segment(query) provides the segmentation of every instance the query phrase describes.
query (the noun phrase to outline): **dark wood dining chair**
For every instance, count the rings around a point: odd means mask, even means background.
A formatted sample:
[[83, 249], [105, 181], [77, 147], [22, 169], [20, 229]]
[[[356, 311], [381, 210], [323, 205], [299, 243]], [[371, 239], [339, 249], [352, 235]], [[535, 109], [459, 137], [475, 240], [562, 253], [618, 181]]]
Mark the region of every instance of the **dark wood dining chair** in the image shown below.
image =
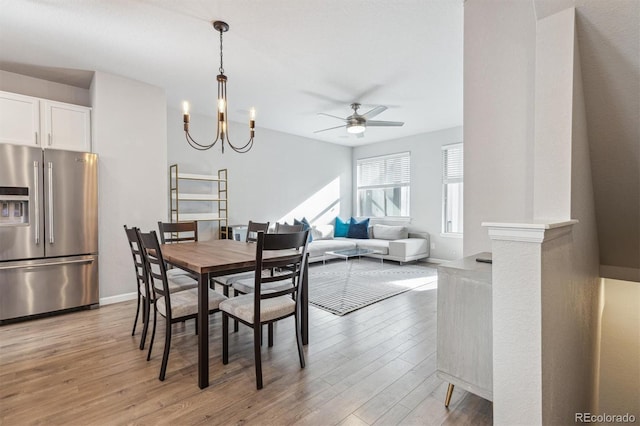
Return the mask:
[[294, 233], [303, 231], [303, 229], [304, 225], [290, 225], [286, 223], [282, 224], [276, 222], [274, 232], [277, 234]]
[[162, 244], [178, 243], [181, 242], [198, 241], [198, 226], [197, 221], [170, 223], [158, 221], [158, 225], [160, 236], [160, 240]]
[[[188, 242], [198, 242], [198, 226], [197, 221], [172, 223], [158, 221], [158, 227], [161, 244], [168, 244]], [[181, 269], [172, 267], [170, 264], [167, 264], [167, 275], [170, 280], [179, 275], [185, 275], [197, 280], [197, 277], [190, 274], [188, 272]]]
[[[197, 317], [198, 313], [198, 289], [194, 288], [182, 291], [172, 292], [169, 286], [169, 281], [166, 274], [166, 267], [155, 230], [145, 234], [138, 230], [138, 234], [145, 262], [147, 285], [154, 293], [154, 324], [147, 359], [150, 359], [156, 330], [156, 321], [158, 313], [165, 318], [165, 338], [164, 349], [159, 378], [162, 382], [165, 378], [170, 349], [173, 324]], [[219, 306], [222, 301], [227, 300], [225, 296], [209, 288], [209, 296], [208, 310], [209, 314], [219, 311]]]
[[142, 310], [142, 318], [143, 328], [139, 346], [140, 350], [144, 349], [148, 327], [148, 322], [150, 311], [150, 302], [146, 286], [144, 260], [141, 250], [141, 246], [138, 238], [137, 227], [129, 228], [124, 224], [124, 229], [126, 234], [132, 255], [136, 280], [137, 302], [137, 306], [132, 333], [134, 337], [140, 313]]
[[[304, 265], [307, 252], [308, 231], [280, 234], [267, 234], [259, 231], [256, 246], [256, 266], [254, 274], [254, 293], [231, 298], [222, 302], [219, 307], [223, 315], [223, 363], [228, 364], [229, 340], [229, 317], [253, 328], [254, 348], [254, 357], [257, 389], [261, 389], [263, 385], [261, 353], [261, 344], [262, 324], [272, 324], [285, 318], [294, 317], [294, 322], [299, 359], [301, 368], [305, 367], [304, 353], [302, 347], [300, 318], [301, 310], [300, 294], [303, 281]], [[264, 250], [290, 250], [292, 255], [283, 259], [273, 260], [263, 259]], [[272, 275], [262, 273], [274, 269], [279, 269], [282, 273]]]
[[247, 228], [246, 242], [257, 242], [257, 233], [260, 231], [267, 233], [269, 228], [270, 222], [262, 223], [249, 221]]
[[[135, 333], [141, 308], [142, 308], [142, 315], [143, 329], [140, 344], [140, 349], [143, 350], [146, 342], [146, 338], [148, 331], [151, 307], [154, 299], [154, 293], [147, 285], [145, 274], [144, 260], [138, 233], [139, 229], [135, 227], [129, 228], [124, 224], [125, 232], [128, 240], [133, 259], [137, 283], [138, 303], [132, 333], [132, 337]], [[190, 289], [197, 288], [197, 281], [185, 273], [173, 273], [168, 279], [169, 289], [171, 293]], [[183, 272], [177, 269], [176, 272]]]
[[[229, 289], [232, 284], [239, 279], [252, 277], [254, 272], [250, 271], [248, 272], [244, 272], [219, 276], [211, 278], [213, 284], [218, 284], [222, 286], [223, 292], [227, 297], [229, 294]], [[260, 231], [267, 232], [269, 227], [269, 222], [261, 223], [249, 221], [247, 228], [247, 232], [245, 241], [255, 243], [257, 240], [257, 233]]]

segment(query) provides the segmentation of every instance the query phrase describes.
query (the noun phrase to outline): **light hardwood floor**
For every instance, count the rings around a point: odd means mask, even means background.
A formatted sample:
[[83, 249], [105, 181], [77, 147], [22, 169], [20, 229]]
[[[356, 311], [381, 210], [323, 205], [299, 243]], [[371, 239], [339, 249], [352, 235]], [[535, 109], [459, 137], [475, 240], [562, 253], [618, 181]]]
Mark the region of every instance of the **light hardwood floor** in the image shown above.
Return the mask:
[[305, 348], [307, 367], [300, 370], [295, 343], [292, 318], [276, 326], [276, 340], [273, 348], [263, 347], [264, 390], [256, 391], [253, 363], [252, 337], [246, 326], [230, 336], [230, 362], [225, 367], [221, 361], [221, 318], [218, 313], [210, 319], [210, 387], [201, 391], [197, 385], [197, 345], [193, 321], [175, 326], [166, 380], [160, 383], [158, 376], [164, 339], [164, 323], [160, 318], [152, 360], [146, 362], [146, 352], [138, 349], [140, 331], [130, 337], [136, 304], [132, 301], [0, 327], [0, 425], [112, 425], [131, 424], [150, 425], [241, 424], [274, 425], [306, 424], [315, 425], [421, 425], [460, 424], [487, 425], [492, 423], [492, 403], [456, 388], [448, 411], [443, 405], [447, 384], [436, 377], [436, 291], [417, 289], [341, 317], [310, 307], [310, 344]]

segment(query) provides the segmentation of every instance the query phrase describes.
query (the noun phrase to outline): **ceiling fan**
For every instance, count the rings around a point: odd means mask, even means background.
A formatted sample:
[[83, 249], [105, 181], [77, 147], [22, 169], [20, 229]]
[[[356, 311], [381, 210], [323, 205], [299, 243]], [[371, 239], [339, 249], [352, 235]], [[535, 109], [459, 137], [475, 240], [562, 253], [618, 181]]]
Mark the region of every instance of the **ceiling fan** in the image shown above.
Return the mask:
[[358, 111], [361, 105], [360, 103], [352, 103], [353, 114], [345, 118], [339, 117], [334, 115], [323, 113], [319, 113], [317, 114], [339, 119], [347, 124], [315, 131], [314, 133], [317, 133], [340, 128], [346, 127], [348, 133], [355, 134], [359, 137], [363, 137], [366, 127], [376, 127], [399, 126], [403, 126], [405, 122], [391, 121], [369, 120], [387, 109], [387, 107], [380, 105], [363, 114], [359, 114]]

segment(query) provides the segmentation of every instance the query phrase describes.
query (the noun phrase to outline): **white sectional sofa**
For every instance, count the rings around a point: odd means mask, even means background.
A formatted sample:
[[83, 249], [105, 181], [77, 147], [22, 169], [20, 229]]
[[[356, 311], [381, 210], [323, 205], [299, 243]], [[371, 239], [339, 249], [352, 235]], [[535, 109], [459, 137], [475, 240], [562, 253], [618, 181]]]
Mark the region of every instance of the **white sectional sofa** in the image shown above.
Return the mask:
[[369, 256], [396, 261], [402, 263], [421, 259], [429, 256], [429, 234], [425, 232], [409, 232], [405, 226], [398, 226], [375, 224], [368, 228], [369, 239], [358, 239], [342, 237], [334, 237], [333, 225], [321, 225], [312, 227], [313, 240], [308, 245], [309, 263], [331, 258], [330, 256], [325, 256], [325, 252], [346, 249], [362, 248], [375, 250], [380, 253]]

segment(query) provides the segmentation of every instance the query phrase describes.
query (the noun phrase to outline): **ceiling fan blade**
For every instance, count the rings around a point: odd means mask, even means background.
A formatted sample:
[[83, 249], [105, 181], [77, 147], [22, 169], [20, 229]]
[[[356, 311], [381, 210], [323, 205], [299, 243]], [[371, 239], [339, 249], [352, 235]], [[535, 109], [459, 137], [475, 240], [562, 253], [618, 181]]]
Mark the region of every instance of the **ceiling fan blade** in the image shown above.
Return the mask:
[[334, 115], [323, 113], [318, 113], [318, 115], [328, 116], [329, 117], [338, 119], [342, 121], [348, 121], [345, 118], [336, 116]]
[[405, 122], [389, 121], [384, 121], [372, 120], [374, 121], [369, 120], [365, 123], [367, 127], [374, 127], [393, 126], [403, 126]]
[[381, 113], [387, 109], [387, 107], [385, 106], [380, 105], [375, 107], [369, 111], [361, 115], [364, 117], [368, 119], [376, 116]]
[[317, 133], [326, 131], [340, 128], [344, 128], [347, 126], [345, 125], [341, 125], [339, 126], [333, 127], [320, 130], [315, 131], [312, 133]]

